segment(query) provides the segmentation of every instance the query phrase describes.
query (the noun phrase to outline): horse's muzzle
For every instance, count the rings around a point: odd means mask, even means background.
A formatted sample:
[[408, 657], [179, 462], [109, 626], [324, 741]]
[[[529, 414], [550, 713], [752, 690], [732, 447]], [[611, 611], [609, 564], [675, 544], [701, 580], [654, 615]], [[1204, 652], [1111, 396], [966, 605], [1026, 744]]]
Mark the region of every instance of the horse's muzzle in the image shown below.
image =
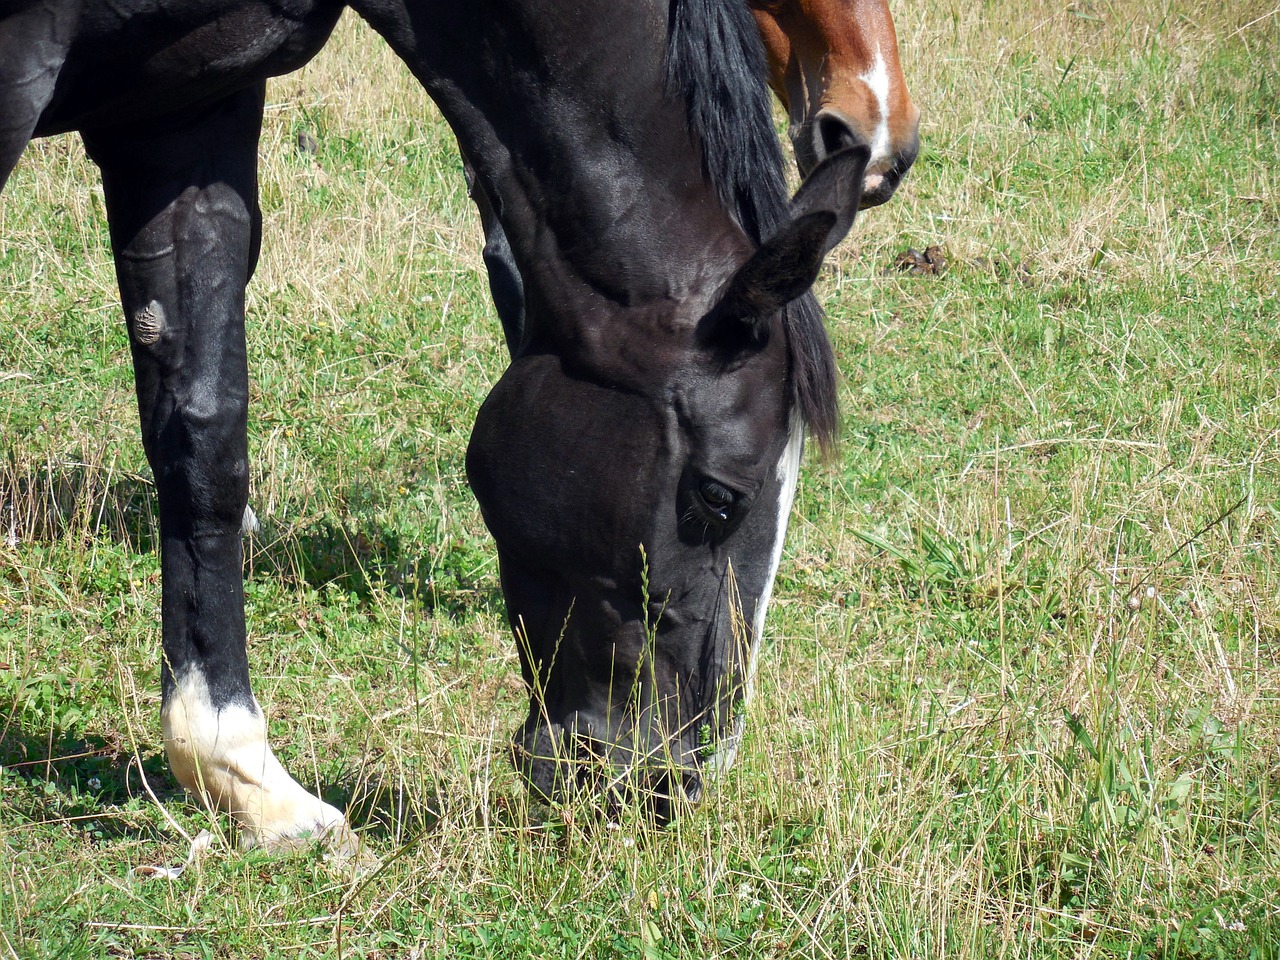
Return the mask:
[[[799, 171], [804, 178], [824, 159], [837, 151], [860, 145], [871, 146], [866, 135], [859, 132], [839, 111], [824, 108], [798, 127], [792, 127], [791, 137]], [[913, 127], [910, 135], [891, 145], [887, 153], [874, 154], [865, 171], [863, 191], [858, 209], [866, 209], [883, 204], [890, 199], [917, 158], [919, 147], [918, 132]]]
[[581, 801], [596, 802], [609, 814], [635, 809], [662, 825], [701, 799], [703, 778], [693, 754], [685, 747], [654, 738], [656, 742], [643, 745], [636, 743], [634, 732], [620, 731], [608, 743], [593, 736], [587, 723], [577, 716], [569, 725], [529, 721], [516, 732], [512, 745], [512, 761], [535, 799], [551, 805]]

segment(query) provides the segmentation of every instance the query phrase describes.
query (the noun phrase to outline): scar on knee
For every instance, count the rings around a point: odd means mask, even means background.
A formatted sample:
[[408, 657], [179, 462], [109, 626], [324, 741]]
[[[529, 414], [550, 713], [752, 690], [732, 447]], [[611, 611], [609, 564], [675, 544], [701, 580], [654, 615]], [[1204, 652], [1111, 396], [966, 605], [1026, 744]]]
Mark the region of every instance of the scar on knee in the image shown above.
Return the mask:
[[142, 345], [151, 346], [158, 342], [164, 330], [165, 324], [165, 311], [158, 301], [152, 300], [134, 314], [133, 323], [133, 331], [135, 339]]

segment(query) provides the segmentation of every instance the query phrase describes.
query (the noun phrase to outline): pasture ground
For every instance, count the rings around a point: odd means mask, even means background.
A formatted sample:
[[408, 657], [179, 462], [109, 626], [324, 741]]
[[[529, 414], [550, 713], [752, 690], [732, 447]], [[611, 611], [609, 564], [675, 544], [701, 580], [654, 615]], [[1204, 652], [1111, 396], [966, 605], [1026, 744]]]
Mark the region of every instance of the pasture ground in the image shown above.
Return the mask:
[[350, 20], [309, 69], [273, 83], [262, 150], [267, 249], [251, 293], [253, 500], [264, 527], [249, 551], [247, 591], [257, 689], [286, 765], [351, 811], [382, 867], [355, 878], [310, 855], [284, 858], [220, 851], [175, 881], [132, 879], [135, 864], [181, 861], [186, 832], [214, 824], [174, 788], [159, 752], [157, 537], [96, 176], [71, 137], [33, 144], [0, 203], [0, 957], [615, 957], [1280, 958], [1280, 151], [1280, 17], [1271, 1], [1098, 0], [965, 3], [895, 2], [907, 76], [925, 113], [922, 158], [895, 202], [863, 217], [820, 283], [843, 370], [843, 441], [834, 462], [805, 467], [740, 762], [697, 810], [662, 832], [578, 816], [532, 818], [505, 751], [525, 704], [487, 537], [463, 477], [463, 452], [475, 409], [504, 366], [502, 339], [480, 274], [479, 233], [450, 135], [424, 96], [367, 30]]

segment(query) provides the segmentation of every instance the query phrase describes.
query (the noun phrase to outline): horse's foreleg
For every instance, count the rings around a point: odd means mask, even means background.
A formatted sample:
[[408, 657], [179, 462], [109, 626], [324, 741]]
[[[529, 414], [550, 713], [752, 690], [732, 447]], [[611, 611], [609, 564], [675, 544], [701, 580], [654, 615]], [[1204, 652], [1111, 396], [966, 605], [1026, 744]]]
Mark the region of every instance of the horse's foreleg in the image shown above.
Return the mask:
[[210, 805], [230, 812], [241, 827], [243, 844], [276, 844], [309, 834], [347, 840], [343, 814], [302, 788], [283, 768], [267, 743], [265, 719], [251, 690], [245, 640], [241, 531], [248, 494], [247, 422], [248, 381], [244, 334], [244, 290], [256, 261], [260, 224], [256, 198], [256, 153], [264, 93], [260, 87], [237, 94], [195, 117], [184, 117], [156, 128], [98, 130], [84, 134], [89, 153], [101, 167], [115, 259], [134, 363], [144, 446], [155, 477], [160, 513], [162, 578], [162, 727], [169, 761], [178, 781]]

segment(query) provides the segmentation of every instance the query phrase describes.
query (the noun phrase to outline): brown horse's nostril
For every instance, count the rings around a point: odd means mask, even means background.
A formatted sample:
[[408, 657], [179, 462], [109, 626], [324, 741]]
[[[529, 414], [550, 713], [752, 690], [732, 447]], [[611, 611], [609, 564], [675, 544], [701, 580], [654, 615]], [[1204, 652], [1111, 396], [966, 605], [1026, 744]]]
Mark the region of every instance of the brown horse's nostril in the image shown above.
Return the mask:
[[825, 108], [799, 128], [793, 128], [792, 140], [798, 167], [802, 177], [807, 177], [817, 165], [830, 156], [844, 149], [866, 143], [865, 139], [841, 113]]
[[840, 150], [855, 146], [863, 142], [846, 119], [831, 111], [823, 110], [815, 118], [813, 133], [816, 158], [819, 162]]

